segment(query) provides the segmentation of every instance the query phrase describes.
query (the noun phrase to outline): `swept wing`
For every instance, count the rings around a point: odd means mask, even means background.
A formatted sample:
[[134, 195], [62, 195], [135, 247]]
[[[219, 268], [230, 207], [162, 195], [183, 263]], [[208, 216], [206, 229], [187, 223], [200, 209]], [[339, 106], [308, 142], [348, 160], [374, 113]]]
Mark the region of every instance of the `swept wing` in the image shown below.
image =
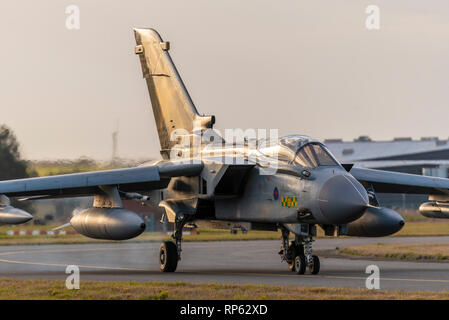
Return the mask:
[[449, 195], [449, 179], [434, 177], [411, 174], [401, 173], [379, 170], [353, 167], [349, 172], [359, 181], [363, 184], [372, 186], [376, 192], [383, 193], [397, 193], [420, 194], [443, 195]]

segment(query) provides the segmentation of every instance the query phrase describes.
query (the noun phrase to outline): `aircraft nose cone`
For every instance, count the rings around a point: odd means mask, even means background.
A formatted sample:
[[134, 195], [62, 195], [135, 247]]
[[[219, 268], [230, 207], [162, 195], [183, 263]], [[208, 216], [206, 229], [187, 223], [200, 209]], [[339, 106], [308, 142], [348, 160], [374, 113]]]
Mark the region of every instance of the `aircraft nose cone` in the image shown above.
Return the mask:
[[335, 176], [326, 181], [320, 190], [318, 199], [322, 215], [328, 220], [330, 224], [342, 224], [351, 222], [361, 217], [369, 202], [368, 196], [365, 189], [360, 184], [360, 183], [351, 177], [340, 175], [339, 176]]

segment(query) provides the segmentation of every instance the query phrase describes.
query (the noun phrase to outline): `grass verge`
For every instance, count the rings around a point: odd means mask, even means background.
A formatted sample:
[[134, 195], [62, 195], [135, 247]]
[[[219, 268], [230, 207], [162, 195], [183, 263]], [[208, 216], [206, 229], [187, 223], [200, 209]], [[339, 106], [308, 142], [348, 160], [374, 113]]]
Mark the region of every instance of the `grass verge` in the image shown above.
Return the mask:
[[340, 250], [340, 253], [358, 256], [382, 258], [391, 258], [400, 260], [419, 261], [449, 261], [449, 242], [416, 243], [418, 244], [411, 243], [403, 244], [398, 243], [392, 244], [379, 243], [374, 244], [351, 246], [346, 247]]
[[277, 299], [300, 300], [332, 300], [355, 299], [380, 299], [384, 300], [399, 299], [449, 299], [449, 291], [432, 292], [428, 291], [393, 291], [358, 289], [331, 288], [317, 287], [293, 286], [250, 285], [203, 283], [171, 282], [107, 282], [81, 281], [79, 290], [68, 290], [65, 286], [65, 281], [57, 280], [29, 280], [0, 278], [0, 299], [18, 299], [22, 300], [33, 299], [55, 299], [59, 300], [98, 299], [102, 300], [111, 299], [141, 300], [146, 299], [156, 300], [177, 299], [200, 299], [204, 300], [225, 299], [235, 300], [244, 299], [252, 300]]
[[402, 230], [392, 236], [399, 236], [397, 237], [404, 236], [449, 236], [449, 224], [446, 220], [438, 219], [430, 219], [423, 221], [410, 221], [406, 222]]
[[[31, 225], [7, 226], [0, 226], [0, 245], [50, 244], [66, 244], [89, 243], [112, 242], [108, 240], [101, 240], [91, 239], [78, 234], [72, 235], [39, 235], [35, 236], [27, 235], [20, 235], [10, 236], [5, 233], [9, 230], [50, 230], [56, 226], [35, 226]], [[275, 232], [269, 231], [261, 231], [251, 230], [244, 234], [240, 232], [236, 234], [231, 234], [229, 230], [199, 228], [199, 234], [186, 235], [183, 237], [184, 241], [215, 241], [260, 240], [277, 240], [281, 239], [281, 235], [280, 231]], [[407, 222], [402, 230], [393, 236], [395, 237], [408, 236], [449, 236], [449, 222], [438, 220], [428, 220], [426, 221]], [[129, 241], [137, 242], [154, 241], [162, 241], [171, 239], [170, 235], [166, 235], [159, 233], [143, 233], [143, 234]], [[325, 237], [322, 229], [318, 227], [318, 238]]]

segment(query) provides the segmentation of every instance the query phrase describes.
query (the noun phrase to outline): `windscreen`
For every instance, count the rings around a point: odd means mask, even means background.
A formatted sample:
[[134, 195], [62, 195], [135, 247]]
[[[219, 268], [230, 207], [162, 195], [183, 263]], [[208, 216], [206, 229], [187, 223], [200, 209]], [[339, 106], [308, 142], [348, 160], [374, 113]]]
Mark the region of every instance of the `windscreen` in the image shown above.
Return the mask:
[[297, 164], [303, 167], [310, 168], [314, 168], [320, 166], [338, 166], [338, 162], [331, 156], [323, 146], [317, 143], [310, 143], [299, 149], [294, 160]]

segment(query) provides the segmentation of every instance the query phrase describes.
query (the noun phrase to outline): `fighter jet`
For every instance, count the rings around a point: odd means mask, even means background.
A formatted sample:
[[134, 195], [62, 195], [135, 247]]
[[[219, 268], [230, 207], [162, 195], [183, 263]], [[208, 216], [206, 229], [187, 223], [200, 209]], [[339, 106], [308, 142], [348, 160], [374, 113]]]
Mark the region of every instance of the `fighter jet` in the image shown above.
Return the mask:
[[[181, 257], [182, 230], [184, 226], [201, 220], [251, 223], [253, 229], [281, 231], [282, 236], [280, 258], [287, 263], [290, 270], [302, 275], [308, 270], [312, 275], [320, 271], [320, 259], [313, 254], [312, 245], [319, 226], [329, 236], [356, 236], [377, 237], [391, 235], [403, 228], [404, 220], [397, 212], [380, 206], [375, 192], [428, 194], [435, 212], [449, 200], [449, 179], [422, 176], [359, 168], [339, 163], [323, 143], [305, 135], [291, 135], [283, 137], [245, 138], [241, 141], [229, 141], [214, 129], [215, 117], [199, 114], [169, 54], [170, 46], [154, 29], [134, 29], [136, 42], [135, 51], [139, 58], [143, 76], [146, 81], [161, 147], [161, 160], [133, 168], [4, 181], [0, 182], [0, 193], [2, 198], [48, 199], [66, 197], [93, 196], [93, 206], [73, 216], [69, 222], [79, 233], [92, 238], [122, 240], [136, 237], [144, 231], [145, 223], [141, 217], [123, 206], [123, 199], [134, 199], [163, 210], [163, 220], [174, 223], [173, 241], [162, 242], [159, 252], [160, 269], [164, 272], [175, 272]], [[5, 210], [13, 210], [5, 201], [0, 203]]]

